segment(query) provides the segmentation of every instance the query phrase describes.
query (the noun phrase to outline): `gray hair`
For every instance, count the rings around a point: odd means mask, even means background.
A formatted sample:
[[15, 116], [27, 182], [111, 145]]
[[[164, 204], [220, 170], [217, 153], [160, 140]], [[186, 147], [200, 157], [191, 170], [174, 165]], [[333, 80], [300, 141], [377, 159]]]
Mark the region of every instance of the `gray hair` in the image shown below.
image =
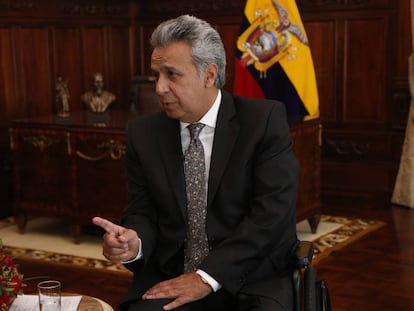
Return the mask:
[[153, 48], [164, 47], [171, 43], [181, 41], [185, 41], [189, 43], [191, 47], [192, 58], [200, 77], [207, 65], [214, 64], [218, 66], [218, 75], [214, 85], [219, 89], [223, 87], [225, 83], [225, 78], [226, 56], [224, 47], [220, 36], [216, 30], [211, 25], [205, 21], [190, 15], [183, 15], [176, 18], [162, 22], [153, 32], [150, 41]]

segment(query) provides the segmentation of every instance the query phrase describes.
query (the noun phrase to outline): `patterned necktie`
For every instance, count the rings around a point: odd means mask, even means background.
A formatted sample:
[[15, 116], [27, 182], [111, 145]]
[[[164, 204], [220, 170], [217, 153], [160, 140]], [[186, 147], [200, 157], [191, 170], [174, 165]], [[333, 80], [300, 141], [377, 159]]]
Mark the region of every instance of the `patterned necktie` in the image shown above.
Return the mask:
[[196, 271], [197, 267], [209, 252], [207, 236], [205, 231], [207, 199], [205, 163], [204, 150], [201, 142], [198, 137], [200, 132], [204, 125], [200, 123], [193, 123], [188, 126], [191, 138], [189, 146], [185, 153], [184, 168], [187, 198], [187, 213], [188, 217], [187, 232], [187, 237], [184, 249], [184, 273]]

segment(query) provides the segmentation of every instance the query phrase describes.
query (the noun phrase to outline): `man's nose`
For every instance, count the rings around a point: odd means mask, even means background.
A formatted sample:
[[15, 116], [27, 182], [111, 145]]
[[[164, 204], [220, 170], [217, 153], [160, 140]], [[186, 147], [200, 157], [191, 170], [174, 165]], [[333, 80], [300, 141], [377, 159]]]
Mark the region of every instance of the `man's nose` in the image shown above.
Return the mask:
[[168, 80], [165, 78], [161, 76], [159, 76], [157, 80], [155, 86], [156, 88], [156, 92], [159, 96], [160, 95], [167, 93], [169, 91]]

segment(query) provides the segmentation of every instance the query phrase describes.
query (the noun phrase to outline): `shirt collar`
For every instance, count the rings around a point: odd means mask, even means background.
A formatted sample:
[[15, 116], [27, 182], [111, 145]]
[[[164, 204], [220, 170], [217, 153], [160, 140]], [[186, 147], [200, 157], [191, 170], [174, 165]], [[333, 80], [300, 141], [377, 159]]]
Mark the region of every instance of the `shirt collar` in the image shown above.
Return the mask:
[[[216, 98], [213, 104], [206, 114], [197, 122], [201, 123], [213, 128], [215, 128], [217, 120], [218, 113], [221, 102], [222, 94], [221, 95], [221, 90], [218, 90], [218, 93]], [[182, 130], [187, 127], [190, 123], [180, 122], [181, 130]]]

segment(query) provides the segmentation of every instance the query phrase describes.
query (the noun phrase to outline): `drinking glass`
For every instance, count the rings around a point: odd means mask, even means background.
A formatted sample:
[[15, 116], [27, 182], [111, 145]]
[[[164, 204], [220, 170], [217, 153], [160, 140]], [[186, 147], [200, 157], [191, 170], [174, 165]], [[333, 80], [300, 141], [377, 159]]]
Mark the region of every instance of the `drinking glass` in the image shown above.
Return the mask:
[[46, 280], [48, 281], [43, 281], [38, 284], [39, 304], [39, 311], [61, 311], [61, 282], [54, 280]]

